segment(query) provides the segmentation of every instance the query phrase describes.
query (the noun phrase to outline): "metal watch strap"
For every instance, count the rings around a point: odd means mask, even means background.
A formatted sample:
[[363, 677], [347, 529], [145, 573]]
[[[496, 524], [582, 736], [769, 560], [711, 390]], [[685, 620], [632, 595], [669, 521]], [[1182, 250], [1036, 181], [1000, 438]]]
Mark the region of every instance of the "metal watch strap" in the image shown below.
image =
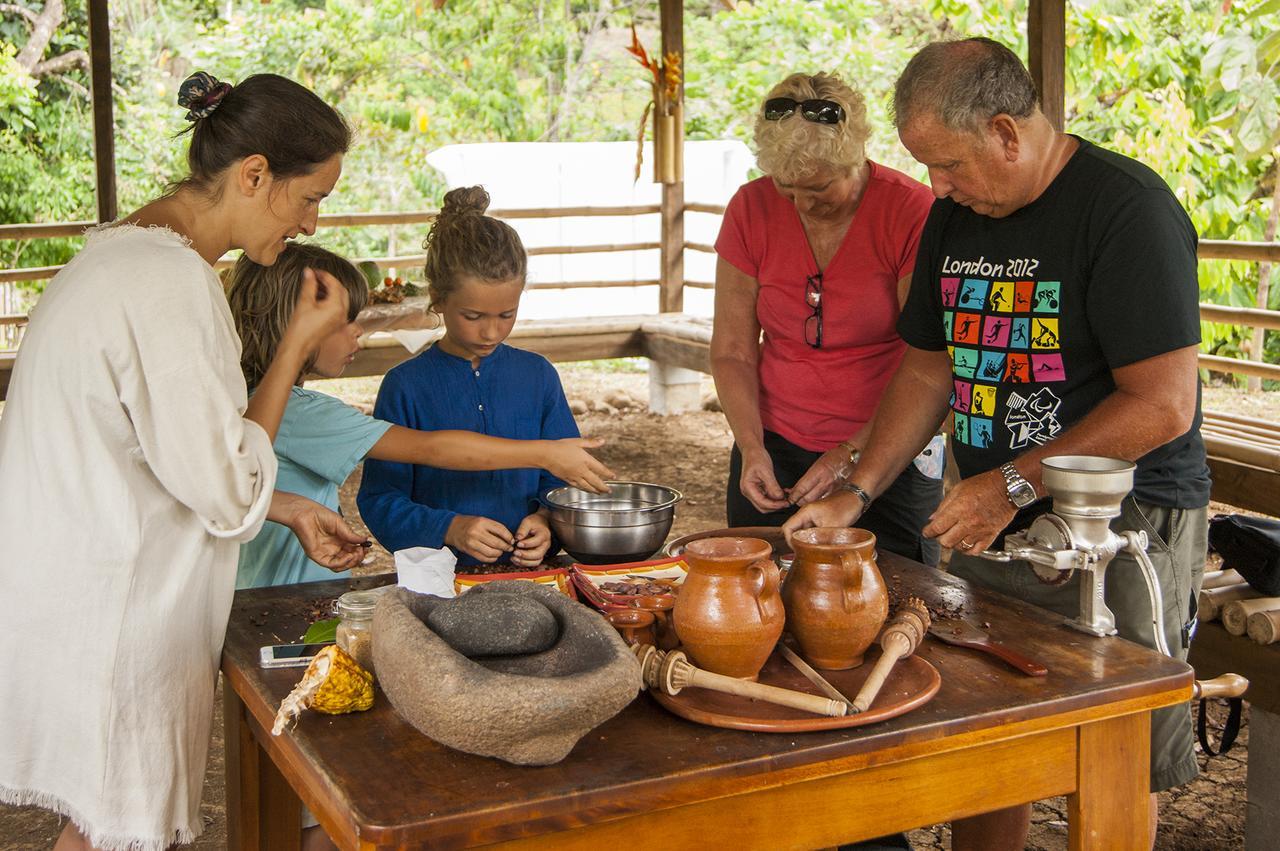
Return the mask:
[[1003, 476], [1006, 487], [1006, 495], [1009, 501], [1016, 508], [1025, 507], [1015, 499], [1014, 492], [1025, 488], [1030, 491], [1030, 498], [1027, 503], [1033, 502], [1035, 498], [1035, 492], [1029, 481], [1020, 474], [1012, 462], [1007, 462], [999, 467]]
[[852, 482], [841, 485], [842, 489], [856, 495], [862, 503], [864, 513], [872, 505], [872, 498], [867, 492], [858, 485]]

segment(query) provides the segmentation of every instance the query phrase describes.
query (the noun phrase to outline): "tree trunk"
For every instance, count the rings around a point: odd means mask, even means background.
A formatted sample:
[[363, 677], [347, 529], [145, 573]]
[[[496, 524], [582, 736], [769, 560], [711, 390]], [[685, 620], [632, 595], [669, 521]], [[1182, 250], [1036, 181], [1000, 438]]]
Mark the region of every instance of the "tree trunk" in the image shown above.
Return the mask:
[[[1280, 216], [1280, 150], [1275, 153], [1276, 178], [1271, 201], [1271, 209], [1264, 230], [1264, 241], [1273, 242], [1276, 236], [1278, 220]], [[1258, 309], [1268, 309], [1270, 284], [1273, 264], [1269, 262], [1259, 263], [1259, 277], [1255, 303]], [[1253, 328], [1250, 354], [1253, 359], [1263, 362], [1265, 354], [1265, 340], [1266, 328]], [[1247, 382], [1247, 390], [1256, 391], [1261, 389], [1261, 377], [1248, 377]]]

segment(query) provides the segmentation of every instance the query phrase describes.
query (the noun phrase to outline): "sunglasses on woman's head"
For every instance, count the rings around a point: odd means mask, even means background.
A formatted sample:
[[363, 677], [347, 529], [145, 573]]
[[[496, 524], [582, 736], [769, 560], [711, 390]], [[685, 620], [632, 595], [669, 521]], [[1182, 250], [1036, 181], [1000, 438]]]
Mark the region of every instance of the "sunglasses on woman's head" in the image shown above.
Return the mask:
[[800, 101], [787, 97], [780, 97], [767, 100], [764, 106], [764, 116], [766, 120], [774, 121], [786, 119], [798, 110], [805, 119], [815, 123], [836, 124], [843, 120], [845, 116], [843, 108], [836, 102], [823, 99], [811, 99]]

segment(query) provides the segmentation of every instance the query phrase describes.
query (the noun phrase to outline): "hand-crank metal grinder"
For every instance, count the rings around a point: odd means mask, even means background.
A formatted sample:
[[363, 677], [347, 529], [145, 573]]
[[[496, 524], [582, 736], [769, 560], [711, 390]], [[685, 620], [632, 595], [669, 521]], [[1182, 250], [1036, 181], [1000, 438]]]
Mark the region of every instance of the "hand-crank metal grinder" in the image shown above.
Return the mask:
[[1042, 481], [1053, 501], [1052, 511], [1037, 517], [1026, 530], [1006, 535], [1004, 551], [985, 550], [979, 556], [996, 562], [1027, 561], [1040, 579], [1052, 585], [1066, 582], [1076, 570], [1081, 571], [1079, 616], [1068, 623], [1078, 630], [1101, 637], [1116, 634], [1115, 617], [1103, 598], [1107, 566], [1120, 551], [1132, 553], [1146, 582], [1150, 598], [1153, 630], [1158, 651], [1171, 656], [1162, 624], [1162, 594], [1158, 577], [1146, 552], [1149, 541], [1145, 531], [1113, 532], [1109, 522], [1121, 514], [1121, 502], [1132, 489], [1135, 465], [1129, 461], [1093, 456], [1053, 456], [1042, 460]]

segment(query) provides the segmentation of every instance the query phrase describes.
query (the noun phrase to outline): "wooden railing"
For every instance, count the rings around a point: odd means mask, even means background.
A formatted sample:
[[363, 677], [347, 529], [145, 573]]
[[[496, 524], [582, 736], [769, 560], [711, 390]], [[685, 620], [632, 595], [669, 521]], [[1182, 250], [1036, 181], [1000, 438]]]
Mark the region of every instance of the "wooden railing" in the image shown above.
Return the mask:
[[[506, 219], [631, 216], [661, 213], [660, 204], [602, 207], [593, 206], [499, 210], [490, 211], [493, 216]], [[1280, 262], [1280, 243], [1201, 240], [1198, 252], [1200, 260], [1233, 260], [1251, 262]], [[430, 223], [437, 214], [436, 210], [330, 214], [319, 216], [319, 227], [395, 226]], [[1280, 331], [1280, 311], [1200, 304], [1202, 321]], [[0, 240], [21, 240], [80, 236], [94, 221], [62, 223], [0, 225]], [[1259, 361], [1200, 354], [1199, 361], [1203, 369], [1280, 381], [1280, 366]], [[528, 249], [531, 256], [618, 252], [660, 249], [659, 241], [611, 244], [542, 246]], [[540, 282], [530, 286], [534, 289], [565, 289], [658, 286], [658, 279], [637, 279], [633, 280]], [[52, 278], [62, 266], [47, 266], [0, 270], [0, 284]], [[27, 318], [24, 314], [0, 313], [0, 348], [13, 348]], [[384, 257], [356, 258], [374, 262], [381, 268], [419, 266], [424, 260], [422, 253]], [[717, 204], [687, 203], [684, 212], [723, 215], [725, 207]], [[685, 241], [685, 250], [715, 254], [714, 245]], [[713, 281], [685, 280], [683, 286], [700, 289], [714, 289]], [[221, 259], [216, 267], [227, 268], [233, 261]]]

